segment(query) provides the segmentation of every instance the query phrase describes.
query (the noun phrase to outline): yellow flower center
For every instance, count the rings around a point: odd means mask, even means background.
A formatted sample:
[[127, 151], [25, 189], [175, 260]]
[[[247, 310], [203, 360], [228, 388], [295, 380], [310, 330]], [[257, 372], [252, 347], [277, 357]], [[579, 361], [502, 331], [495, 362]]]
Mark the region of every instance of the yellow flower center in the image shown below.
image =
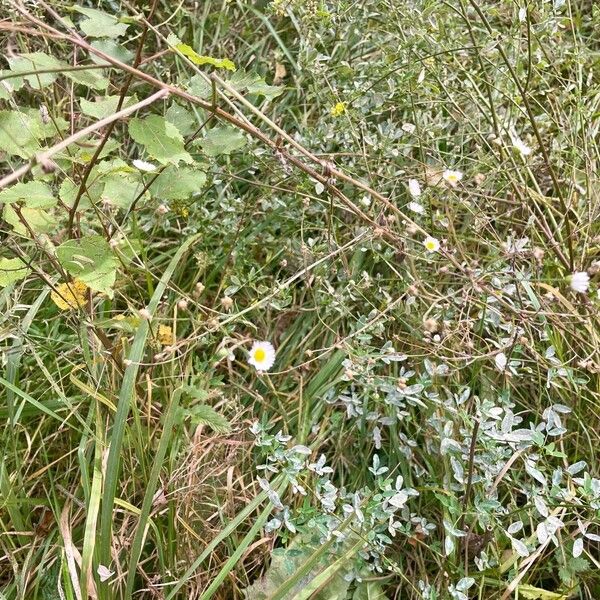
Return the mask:
[[429, 250], [433, 251], [435, 248], [435, 243], [431, 241], [428, 241], [426, 244], [426, 248]]
[[453, 182], [457, 182], [458, 180], [457, 176], [454, 174], [449, 174], [447, 177], [448, 181]]
[[255, 350], [254, 357], [255, 361], [260, 362], [258, 363], [263, 362], [266, 358], [266, 353], [264, 349], [260, 348], [259, 348]]

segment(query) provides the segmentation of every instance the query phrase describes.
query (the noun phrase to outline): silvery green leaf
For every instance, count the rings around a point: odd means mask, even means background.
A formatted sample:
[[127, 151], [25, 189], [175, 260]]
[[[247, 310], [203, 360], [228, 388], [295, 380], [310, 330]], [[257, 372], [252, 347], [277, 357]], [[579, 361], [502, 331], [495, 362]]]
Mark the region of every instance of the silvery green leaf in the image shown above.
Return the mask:
[[460, 483], [464, 483], [464, 471], [461, 463], [453, 456], [451, 455], [450, 460], [453, 472], [455, 479]]
[[529, 475], [535, 479], [544, 486], [547, 486], [547, 480], [540, 470], [535, 467], [530, 465], [528, 461], [525, 461], [525, 469]]
[[580, 556], [583, 552], [583, 538], [579, 537], [579, 538], [575, 540], [573, 547], [573, 557], [576, 558]]
[[587, 462], [582, 460], [575, 463], [571, 465], [567, 468], [567, 472], [571, 475], [575, 475], [581, 471], [587, 466]]
[[521, 541], [511, 537], [512, 546], [514, 551], [522, 557], [526, 557], [530, 554], [528, 549], [526, 545]]
[[403, 490], [391, 497], [388, 501], [391, 505], [397, 508], [402, 508], [405, 504], [408, 499], [408, 493]]
[[585, 536], [586, 538], [591, 540], [593, 541], [600, 542], [600, 535], [595, 534], [591, 533], [586, 533]]
[[306, 446], [302, 445], [296, 445], [291, 448], [292, 453], [293, 452], [297, 452], [296, 453], [305, 455], [309, 455], [312, 453], [311, 449]]
[[549, 537], [549, 533], [547, 529], [546, 524], [545, 522], [540, 522], [537, 526], [536, 530], [536, 534], [539, 542], [541, 544], [545, 544]]
[[534, 504], [538, 512], [544, 517], [548, 517], [549, 513], [549, 511], [545, 501], [544, 500], [541, 496], [535, 496], [534, 499]]
[[523, 522], [521, 521], [517, 521], [510, 524], [507, 530], [509, 534], [514, 534], [521, 530], [523, 526]]
[[475, 583], [475, 579], [471, 577], [463, 577], [456, 585], [456, 589], [463, 592], [466, 591], [472, 587]]
[[446, 557], [452, 554], [454, 550], [455, 546], [454, 540], [453, 539], [450, 535], [446, 535], [445, 538], [444, 545]]

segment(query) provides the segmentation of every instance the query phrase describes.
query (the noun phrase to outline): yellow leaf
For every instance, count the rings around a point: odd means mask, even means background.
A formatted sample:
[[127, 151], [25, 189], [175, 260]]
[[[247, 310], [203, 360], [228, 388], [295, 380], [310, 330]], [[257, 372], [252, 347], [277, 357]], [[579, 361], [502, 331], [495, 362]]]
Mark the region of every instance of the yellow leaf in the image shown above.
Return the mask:
[[223, 68], [233, 71], [237, 70], [235, 64], [227, 58], [219, 59], [207, 56], [200, 55], [193, 50], [189, 45], [183, 43], [179, 43], [174, 46], [174, 48], [191, 60], [194, 64], [199, 65], [209, 64], [217, 68]]
[[83, 282], [77, 279], [71, 282], [59, 284], [51, 293], [51, 300], [62, 310], [71, 310], [83, 307], [87, 301], [88, 286]]

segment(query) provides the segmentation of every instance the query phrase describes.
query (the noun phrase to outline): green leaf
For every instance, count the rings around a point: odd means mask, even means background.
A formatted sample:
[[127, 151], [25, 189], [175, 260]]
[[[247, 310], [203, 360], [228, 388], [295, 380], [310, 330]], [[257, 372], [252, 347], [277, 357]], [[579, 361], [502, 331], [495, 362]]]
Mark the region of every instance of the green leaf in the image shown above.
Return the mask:
[[[32, 231], [37, 234], [42, 233], [48, 233], [56, 228], [57, 222], [55, 218], [45, 210], [35, 208], [21, 207], [21, 213], [24, 219], [28, 224]], [[28, 229], [22, 224], [12, 206], [7, 204], [4, 208], [3, 218], [13, 229], [17, 233], [26, 237], [31, 237]]]
[[163, 164], [177, 164], [182, 161], [188, 163], [192, 163], [194, 159], [185, 151], [183, 137], [176, 127], [165, 119], [157, 115], [151, 115], [143, 119], [135, 118], [130, 121], [129, 126], [129, 132], [133, 140], [144, 146], [148, 154]]
[[10, 111], [0, 111], [0, 149], [10, 155], [14, 155], [24, 158], [29, 158], [41, 149], [40, 141], [47, 137], [43, 131], [41, 119], [35, 120], [28, 114], [24, 112]]
[[211, 96], [213, 92], [213, 89], [211, 83], [207, 81], [202, 75], [196, 74], [189, 81], [188, 88], [189, 92], [196, 96], [200, 98], [207, 98]]
[[119, 23], [116, 17], [101, 11], [93, 9], [74, 6], [74, 10], [86, 16], [79, 24], [81, 30], [89, 37], [102, 38], [116, 38], [125, 34], [129, 26], [123, 23]]
[[228, 155], [232, 152], [241, 148], [246, 145], [246, 139], [242, 132], [232, 127], [216, 127], [209, 130], [204, 138], [197, 142], [208, 156], [217, 156], [223, 154]]
[[227, 69], [233, 71], [237, 70], [235, 64], [227, 58], [219, 59], [207, 56], [200, 55], [190, 46], [181, 42], [173, 33], [167, 39], [168, 43], [182, 54], [188, 58], [195, 64], [200, 66], [207, 64], [211, 65], [217, 68]]
[[110, 174], [103, 178], [104, 186], [101, 196], [102, 201], [122, 209], [128, 209], [142, 191], [143, 185], [140, 179], [124, 173], [115, 173]]
[[[36, 52], [32, 53], [26, 53], [16, 56], [6, 58], [13, 73], [18, 73], [27, 71], [51, 69], [62, 69], [66, 64], [53, 57], [42, 52]], [[23, 78], [11, 78], [11, 85], [16, 89], [21, 88], [24, 79], [34, 89], [38, 90], [53, 83], [61, 73], [58, 71], [51, 73], [41, 73], [25, 75]]]
[[165, 114], [165, 118], [171, 123], [176, 126], [180, 133], [184, 136], [191, 134], [197, 129], [197, 121], [193, 113], [176, 103], [173, 103], [168, 109]]
[[109, 298], [113, 298], [113, 288], [116, 276], [117, 262], [108, 243], [101, 235], [91, 235], [78, 240], [69, 240], [65, 242], [56, 249], [56, 256], [63, 267], [70, 275], [81, 280], [93, 290], [107, 294]]
[[11, 259], [5, 258], [0, 258], [0, 287], [4, 287], [21, 280], [27, 276], [31, 271], [20, 258], [15, 258]]
[[275, 98], [283, 93], [283, 88], [280, 86], [273, 86], [266, 84], [265, 79], [255, 72], [245, 72], [244, 70], [240, 70], [231, 76], [231, 78], [228, 83], [235, 89], [238, 91], [246, 91], [250, 94], [261, 95], [271, 99]]
[[101, 74], [98, 69], [91, 69], [87, 70], [65, 71], [65, 75], [74, 82], [81, 85], [91, 88], [91, 89], [104, 90], [108, 87], [108, 79]]
[[[116, 95], [95, 99], [95, 101], [89, 101], [84, 98], [80, 98], [80, 104], [81, 112], [87, 116], [97, 119], [102, 119], [115, 113], [116, 111], [120, 96]], [[124, 101], [123, 108], [133, 105], [138, 101], [137, 97], [135, 96], [127, 96]]]
[[209, 406], [204, 404], [199, 404], [189, 409], [185, 410], [186, 415], [190, 417], [193, 425], [197, 425], [200, 424], [209, 426], [214, 431], [217, 433], [227, 433], [231, 430], [231, 426], [228, 420]]
[[0, 192], [0, 202], [7, 204], [18, 202], [23, 202], [28, 208], [48, 208], [56, 205], [56, 200], [49, 186], [43, 182], [35, 181], [24, 183], [18, 183], [7, 189]]
[[178, 168], [171, 166], [166, 168], [150, 186], [150, 192], [154, 197], [166, 200], [181, 200], [186, 199], [196, 192], [200, 191], [206, 183], [206, 174], [200, 170], [188, 167], [182, 167]]
[[[96, 49], [123, 63], [129, 64], [133, 61], [134, 55], [132, 52], [123, 46], [111, 39], [99, 39], [92, 42], [91, 46]], [[90, 57], [93, 62], [97, 64], [102, 64], [111, 65], [106, 60], [93, 54]]]
[[389, 600], [383, 589], [382, 585], [376, 581], [362, 581], [356, 588], [352, 597], [352, 600]]

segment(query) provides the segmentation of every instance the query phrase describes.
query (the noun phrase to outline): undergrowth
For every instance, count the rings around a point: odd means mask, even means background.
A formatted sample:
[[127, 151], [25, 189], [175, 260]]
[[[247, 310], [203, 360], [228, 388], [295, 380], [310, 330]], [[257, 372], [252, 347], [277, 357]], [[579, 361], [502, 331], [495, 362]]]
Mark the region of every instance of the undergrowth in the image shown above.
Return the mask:
[[0, 8], [0, 204], [2, 208], [0, 263], [0, 412], [5, 425], [0, 435], [0, 597], [10, 599], [211, 598], [261, 600], [600, 599], [599, 249], [600, 10], [592, 0], [363, 0], [359, 2], [312, 0], [169, 2], [5, 0]]

